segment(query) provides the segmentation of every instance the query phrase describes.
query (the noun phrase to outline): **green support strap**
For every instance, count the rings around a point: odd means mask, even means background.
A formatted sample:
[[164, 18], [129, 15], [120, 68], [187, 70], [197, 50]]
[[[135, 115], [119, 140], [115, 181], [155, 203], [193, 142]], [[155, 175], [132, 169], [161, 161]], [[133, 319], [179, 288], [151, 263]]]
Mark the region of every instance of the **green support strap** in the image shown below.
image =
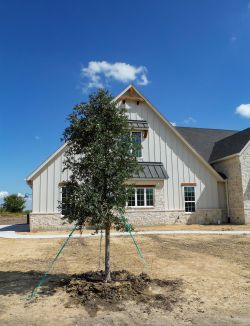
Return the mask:
[[27, 300], [31, 300], [36, 297], [37, 293], [37, 292], [39, 289], [43, 284], [48, 276], [48, 275], [52, 269], [54, 264], [62, 252], [64, 248], [67, 244], [69, 240], [73, 234], [77, 227], [78, 226], [75, 226], [70, 233], [63, 243], [59, 250], [58, 251], [56, 255], [49, 265], [48, 270], [46, 271], [36, 287], [34, 289], [31, 294], [27, 299]]
[[127, 218], [125, 218], [125, 216], [121, 213], [120, 212], [121, 219], [124, 224], [126, 232], [128, 232], [132, 240], [136, 247], [138, 253], [141, 259], [145, 266], [146, 266], [146, 262], [142, 253], [132, 233], [132, 231], [131, 224], [129, 224]]
[[[56, 255], [49, 265], [48, 270], [46, 271], [36, 287], [34, 289], [31, 294], [27, 299], [29, 301], [35, 298], [39, 289], [44, 283], [54, 265], [54, 264], [60, 255], [70, 239], [77, 227], [78, 226], [75, 226], [67, 237], [58, 251]], [[146, 263], [142, 253], [132, 233], [132, 229], [131, 226], [128, 222], [128, 221], [122, 213], [120, 213], [121, 219], [124, 224], [126, 232], [128, 232], [133, 242], [136, 247], [138, 253], [144, 265], [146, 266]], [[102, 235], [101, 233], [101, 237], [102, 239]]]

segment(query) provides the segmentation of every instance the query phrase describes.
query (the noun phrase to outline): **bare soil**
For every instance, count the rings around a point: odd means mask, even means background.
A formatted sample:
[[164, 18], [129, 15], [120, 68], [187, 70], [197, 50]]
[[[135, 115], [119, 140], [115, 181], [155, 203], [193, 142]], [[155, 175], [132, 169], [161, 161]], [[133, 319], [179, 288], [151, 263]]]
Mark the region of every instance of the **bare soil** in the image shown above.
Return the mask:
[[121, 271], [115, 271], [111, 272], [111, 277], [112, 281], [107, 283], [103, 283], [104, 277], [104, 272], [88, 272], [74, 277], [64, 282], [65, 286], [66, 292], [69, 293], [73, 303], [81, 303], [93, 317], [102, 306], [111, 311], [117, 311], [121, 310], [121, 304], [127, 301], [135, 301], [137, 304], [142, 303], [146, 306], [149, 312], [154, 308], [162, 309], [164, 311], [168, 311], [172, 310], [172, 306], [177, 302], [180, 295], [181, 289], [180, 291], [181, 280], [168, 280], [152, 279], [145, 273], [135, 275], [125, 270]]
[[[131, 325], [250, 325], [250, 236], [219, 236], [149, 235], [136, 237], [146, 260], [146, 267], [141, 261], [131, 240], [127, 237], [111, 238], [111, 266], [113, 271], [121, 271], [125, 269], [129, 272], [119, 272], [113, 274], [113, 282], [109, 284], [108, 296], [105, 295], [105, 285], [97, 282], [102, 273], [89, 273], [103, 268], [103, 245], [101, 249], [101, 257], [99, 261], [100, 239], [96, 238], [72, 239], [57, 262], [52, 273], [41, 290], [38, 298], [30, 302], [26, 300], [43, 274], [62, 243], [64, 239], [0, 239], [0, 325]], [[136, 278], [134, 287], [131, 279]]]

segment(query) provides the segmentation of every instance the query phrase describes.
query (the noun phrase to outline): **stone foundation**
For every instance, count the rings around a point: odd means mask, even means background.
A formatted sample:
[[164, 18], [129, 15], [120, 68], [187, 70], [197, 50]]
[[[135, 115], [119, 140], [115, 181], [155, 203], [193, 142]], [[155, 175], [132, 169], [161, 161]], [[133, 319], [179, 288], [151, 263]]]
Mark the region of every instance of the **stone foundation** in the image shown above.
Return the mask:
[[[211, 224], [226, 223], [227, 221], [221, 209], [200, 209], [193, 213], [186, 213], [183, 211], [178, 211], [148, 210], [144, 209], [140, 210], [132, 210], [134, 211], [129, 210], [126, 212], [126, 216], [131, 224], [137, 226], [163, 225], [172, 224]], [[66, 230], [71, 229], [73, 225], [66, 223], [61, 219], [61, 214], [30, 214], [30, 231], [45, 230]]]
[[72, 228], [74, 224], [70, 224], [66, 222], [61, 218], [61, 214], [56, 213], [46, 214], [32, 214], [31, 212], [30, 217], [30, 231], [47, 230], [68, 230]]
[[227, 218], [223, 218], [222, 209], [200, 209], [193, 213], [186, 213], [183, 211], [144, 211], [146, 210], [140, 211], [126, 212], [126, 216], [131, 224], [138, 226], [163, 225], [172, 224], [212, 224], [225, 223]]

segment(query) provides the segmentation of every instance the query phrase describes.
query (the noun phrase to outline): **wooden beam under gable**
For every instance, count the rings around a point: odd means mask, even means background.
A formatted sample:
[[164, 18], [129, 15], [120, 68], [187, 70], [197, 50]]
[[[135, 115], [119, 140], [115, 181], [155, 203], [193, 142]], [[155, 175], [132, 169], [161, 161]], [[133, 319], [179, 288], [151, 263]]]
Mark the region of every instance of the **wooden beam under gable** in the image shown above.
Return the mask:
[[186, 187], [191, 186], [189, 187], [194, 186], [198, 185], [194, 182], [192, 183], [181, 183], [181, 186], [188, 186]]
[[121, 96], [120, 98], [123, 102], [125, 99], [125, 101], [127, 100], [139, 102], [145, 102], [143, 101], [145, 100], [140, 97], [136, 96], [132, 96], [124, 95], [125, 96]]

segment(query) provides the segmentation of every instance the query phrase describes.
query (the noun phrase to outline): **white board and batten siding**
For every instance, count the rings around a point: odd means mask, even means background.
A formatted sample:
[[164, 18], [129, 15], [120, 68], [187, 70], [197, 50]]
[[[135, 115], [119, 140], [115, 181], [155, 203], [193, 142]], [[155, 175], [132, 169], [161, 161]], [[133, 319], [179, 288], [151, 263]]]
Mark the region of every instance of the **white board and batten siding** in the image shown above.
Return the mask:
[[[134, 120], [147, 120], [149, 127], [148, 136], [142, 141], [142, 155], [144, 161], [155, 162], [162, 162], [166, 169], [168, 175], [168, 179], [164, 181], [165, 209], [170, 211], [173, 210], [184, 210], [184, 198], [183, 189], [180, 183], [196, 183], [195, 191], [197, 204], [198, 209], [220, 208], [217, 178], [205, 165], [172, 130], [145, 102], [140, 102], [138, 106], [135, 101], [126, 101], [125, 106], [129, 119]], [[63, 172], [63, 154], [64, 150], [59, 150], [58, 154], [44, 166], [40, 172], [33, 178], [33, 213], [53, 213], [58, 212], [58, 205], [60, 198], [60, 183], [67, 180], [70, 174], [66, 171]]]
[[61, 189], [60, 185], [63, 181], [67, 181], [69, 177], [69, 173], [68, 170], [63, 171], [63, 150], [51, 161], [43, 168], [41, 173], [37, 175], [33, 181], [33, 196], [32, 200], [33, 204], [33, 213], [53, 213], [58, 212], [58, 207], [61, 196]]
[[157, 162], [163, 162], [169, 177], [165, 182], [165, 186], [164, 190], [166, 210], [184, 210], [184, 200], [183, 189], [180, 183], [196, 183], [195, 191], [197, 203], [197, 208], [204, 209], [220, 208], [218, 192], [218, 181], [214, 174], [203, 163], [172, 130], [144, 101], [138, 105], [135, 101], [126, 101], [126, 103], [120, 105], [125, 106], [129, 119], [134, 120], [147, 120], [149, 127], [148, 136], [142, 141], [142, 155], [144, 161]]

